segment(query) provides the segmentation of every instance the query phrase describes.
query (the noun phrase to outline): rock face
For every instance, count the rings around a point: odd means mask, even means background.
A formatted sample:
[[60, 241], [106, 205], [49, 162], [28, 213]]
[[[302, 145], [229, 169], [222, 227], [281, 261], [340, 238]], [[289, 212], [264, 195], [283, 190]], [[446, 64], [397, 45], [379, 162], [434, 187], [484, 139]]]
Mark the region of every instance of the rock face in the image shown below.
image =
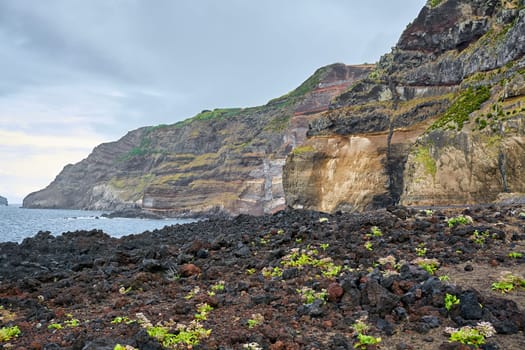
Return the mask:
[[327, 211], [372, 209], [399, 203], [410, 205], [437, 205], [464, 204], [500, 200], [525, 202], [525, 179], [522, 175], [525, 163], [525, 8], [523, 0], [444, 0], [429, 2], [402, 34], [397, 45], [374, 66], [348, 66], [337, 64], [322, 68], [295, 90], [260, 107], [243, 109], [219, 109], [203, 112], [191, 119], [173, 125], [142, 128], [129, 133], [119, 141], [97, 147], [85, 161], [66, 167], [46, 189], [29, 195], [24, 201], [24, 207], [47, 207], [109, 209], [136, 206], [172, 215], [270, 213], [287, 206]]
[[525, 58], [525, 11], [523, 2], [483, 0], [447, 0], [432, 8], [428, 4], [407, 28], [392, 52], [382, 57], [375, 70], [335, 99], [328, 112], [311, 122], [307, 141], [288, 156], [283, 178], [287, 203], [293, 207], [316, 209], [325, 211], [370, 209], [398, 203], [413, 205], [443, 205], [493, 201], [510, 193], [525, 193], [525, 182], [522, 175], [525, 162]]
[[8, 205], [8, 201], [7, 198], [0, 196], [0, 205], [6, 206]]
[[216, 109], [212, 111], [205, 111], [190, 119], [176, 124], [142, 128], [130, 132], [118, 141], [98, 146], [86, 159], [74, 165], [68, 165], [47, 188], [31, 194], [24, 199], [23, 207], [43, 208], [122, 209], [128, 207], [139, 207], [165, 215], [184, 216], [249, 213], [258, 215], [282, 209], [285, 203], [282, 182], [282, 169], [287, 155], [292, 149], [305, 140], [309, 122], [319, 111], [326, 111], [332, 98], [369, 73], [373, 67], [368, 65], [356, 66], [335, 64], [320, 69], [295, 90], [260, 107], [241, 109]]

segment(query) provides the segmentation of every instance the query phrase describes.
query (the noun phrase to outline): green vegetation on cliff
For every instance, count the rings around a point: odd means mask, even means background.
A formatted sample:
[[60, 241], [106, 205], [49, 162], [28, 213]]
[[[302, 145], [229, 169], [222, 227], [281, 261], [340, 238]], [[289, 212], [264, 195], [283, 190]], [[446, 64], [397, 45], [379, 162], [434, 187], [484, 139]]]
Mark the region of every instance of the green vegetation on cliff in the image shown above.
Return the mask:
[[329, 69], [329, 66], [323, 67], [316, 70], [312, 76], [311, 76], [298, 87], [292, 91], [280, 97], [273, 99], [268, 102], [269, 105], [280, 104], [282, 103], [286, 105], [289, 105], [296, 101], [294, 99], [302, 97], [319, 86], [319, 84], [323, 77]]
[[470, 87], [462, 91], [444, 115], [431, 125], [430, 130], [433, 130], [446, 127], [453, 129], [456, 128], [450, 123], [455, 123], [457, 130], [461, 130], [463, 128], [463, 124], [468, 120], [471, 113], [480, 109], [481, 105], [490, 98], [490, 87], [483, 85], [474, 88]]
[[242, 108], [219, 108], [212, 110], [205, 110], [191, 118], [182, 121], [174, 124], [174, 127], [180, 128], [190, 124], [196, 121], [214, 120], [219, 119], [223, 119], [232, 117], [237, 116], [245, 109]]
[[437, 171], [437, 167], [436, 162], [432, 156], [430, 150], [430, 146], [420, 146], [417, 150], [416, 157], [416, 161], [422, 165], [428, 174], [432, 175], [434, 179]]

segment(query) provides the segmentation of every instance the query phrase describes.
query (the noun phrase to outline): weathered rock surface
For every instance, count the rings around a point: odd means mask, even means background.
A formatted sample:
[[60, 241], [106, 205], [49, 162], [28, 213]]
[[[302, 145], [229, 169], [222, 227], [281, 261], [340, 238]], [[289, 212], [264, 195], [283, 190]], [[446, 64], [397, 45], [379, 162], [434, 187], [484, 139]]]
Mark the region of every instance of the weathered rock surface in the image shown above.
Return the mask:
[[522, 0], [444, 0], [428, 3], [402, 34], [397, 45], [374, 66], [348, 66], [337, 64], [322, 68], [295, 90], [260, 107], [206, 111], [189, 120], [174, 125], [144, 128], [133, 131], [117, 142], [100, 146], [85, 160], [75, 165], [67, 166], [46, 189], [29, 195], [24, 201], [25, 207], [59, 207], [109, 209], [137, 206], [167, 215], [256, 214], [271, 213], [287, 206], [327, 211], [373, 209], [399, 203], [410, 205], [442, 205], [499, 201], [516, 202], [524, 201], [525, 181], [521, 175], [525, 161], [525, 6]]
[[488, 202], [501, 199], [507, 192], [519, 194], [525, 192], [525, 183], [521, 175], [525, 161], [524, 135], [525, 109], [525, 58], [525, 10], [522, 2], [482, 0], [447, 0], [434, 7], [425, 6], [415, 21], [408, 26], [393, 51], [382, 58], [373, 72], [336, 98], [328, 112], [311, 122], [307, 142], [289, 155], [284, 171], [283, 182], [288, 205], [298, 208], [307, 208], [327, 211], [372, 209], [400, 202], [409, 205], [440, 205]]
[[[17, 326], [22, 334], [0, 344], [4, 349], [114, 349], [117, 343], [140, 349], [162, 349], [189, 348], [188, 342], [200, 342], [192, 348], [207, 349], [245, 349], [252, 342], [252, 348], [273, 349], [359, 349], [358, 338], [353, 326], [360, 320], [368, 327], [367, 334], [381, 339], [380, 349], [462, 349], [445, 334], [447, 327], [477, 326], [481, 322], [490, 322], [496, 331], [481, 349], [521, 350], [525, 348], [525, 289], [522, 284], [525, 277], [525, 257], [510, 257], [508, 252], [525, 253], [525, 205], [442, 209], [431, 212], [397, 207], [359, 214], [343, 213], [329, 214], [311, 211], [289, 210], [258, 217], [241, 215], [233, 219], [218, 218], [185, 224], [115, 239], [98, 230], [70, 232], [55, 236], [43, 231], [19, 243], [0, 243], [0, 328]], [[506, 273], [516, 278], [514, 289], [504, 294], [490, 287]], [[161, 326], [172, 335], [172, 344], [155, 338], [153, 325]], [[197, 334], [182, 336], [180, 327], [193, 325], [210, 331], [208, 335]], [[449, 227], [448, 220], [461, 214], [470, 216], [473, 222]], [[473, 239], [473, 234], [487, 230], [482, 242]], [[447, 294], [459, 302], [446, 306]], [[423, 268], [435, 263], [435, 271]]]
[[6, 206], [8, 205], [8, 201], [7, 198], [0, 196], [0, 205]]
[[23, 207], [44, 208], [119, 209], [138, 206], [163, 215], [190, 216], [200, 215], [249, 213], [258, 215], [272, 212], [284, 208], [284, 193], [282, 185], [282, 170], [287, 154], [305, 139], [309, 121], [316, 113], [327, 109], [331, 99], [370, 71], [371, 66], [348, 66], [341, 64], [334, 64], [320, 69], [297, 89], [282, 97], [271, 101], [266, 106], [243, 109], [219, 109], [212, 111], [204, 111], [193, 118], [173, 125], [164, 125], [134, 130], [118, 141], [98, 146], [88, 158], [74, 165], [68, 165], [46, 189], [31, 194], [24, 199]]

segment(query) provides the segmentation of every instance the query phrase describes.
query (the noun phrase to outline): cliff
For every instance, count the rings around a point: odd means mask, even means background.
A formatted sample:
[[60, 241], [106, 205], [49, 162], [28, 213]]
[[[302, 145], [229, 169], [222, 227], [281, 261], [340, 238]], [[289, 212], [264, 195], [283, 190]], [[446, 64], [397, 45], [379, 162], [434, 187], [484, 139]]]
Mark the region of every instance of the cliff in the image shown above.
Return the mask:
[[192, 118], [175, 124], [141, 128], [130, 132], [118, 141], [100, 145], [84, 160], [74, 165], [67, 165], [51, 184], [43, 190], [31, 194], [24, 199], [23, 206], [33, 208], [117, 209], [136, 206], [174, 216], [193, 216], [217, 213], [236, 214], [243, 213], [260, 214], [269, 213], [284, 208], [284, 191], [282, 185], [282, 169], [288, 153], [305, 139], [309, 121], [319, 112], [326, 111], [331, 100], [358, 80], [366, 76], [373, 67], [369, 65], [353, 66], [335, 64], [319, 69], [297, 89], [260, 107], [248, 108], [206, 110]]
[[0, 196], [0, 205], [6, 206], [8, 205], [8, 201], [7, 198]]
[[117, 142], [101, 145], [84, 161], [66, 167], [46, 189], [29, 195], [24, 201], [24, 207], [108, 209], [137, 206], [171, 215], [198, 215], [216, 213], [236, 214], [243, 213], [257, 214], [271, 213], [287, 206], [325, 211], [348, 211], [372, 209], [399, 203], [418, 206], [461, 204], [524, 199], [525, 181], [522, 175], [525, 162], [525, 7], [522, 0], [434, 0], [429, 2], [402, 34], [396, 46], [373, 66], [349, 66], [338, 64], [321, 68], [295, 90], [260, 107], [241, 109], [219, 109], [203, 112], [183, 122], [134, 130]]
[[297, 208], [308, 208], [326, 211], [371, 209], [399, 203], [409, 205], [446, 205], [490, 202], [525, 192], [525, 180], [522, 175], [525, 162], [525, 58], [525, 10], [522, 1], [466, 0], [450, 0], [429, 3], [406, 29], [395, 48], [382, 58], [371, 73], [335, 99], [328, 112], [311, 122], [307, 142], [290, 154], [286, 163], [283, 180], [287, 204]]

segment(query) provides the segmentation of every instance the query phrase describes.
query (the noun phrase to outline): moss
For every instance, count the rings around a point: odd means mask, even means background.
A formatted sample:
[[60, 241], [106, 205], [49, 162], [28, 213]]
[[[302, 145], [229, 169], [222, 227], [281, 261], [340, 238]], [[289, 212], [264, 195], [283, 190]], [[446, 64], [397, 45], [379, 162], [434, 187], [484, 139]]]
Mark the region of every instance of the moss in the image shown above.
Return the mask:
[[295, 155], [302, 155], [302, 154], [314, 152], [316, 150], [310, 145], [306, 145], [304, 146], [300, 146], [293, 149], [292, 154]]
[[432, 175], [434, 179], [437, 171], [437, 166], [436, 162], [432, 156], [431, 155], [430, 150], [430, 146], [419, 146], [417, 150], [415, 158], [417, 162], [423, 166], [425, 170], [428, 174]]
[[429, 130], [439, 129], [451, 126], [451, 122], [456, 124], [458, 130], [462, 129], [464, 123], [468, 120], [471, 113], [480, 109], [481, 105], [490, 98], [490, 88], [487, 86], [479, 86], [475, 88], [470, 87], [462, 91], [445, 114], [430, 126]]

